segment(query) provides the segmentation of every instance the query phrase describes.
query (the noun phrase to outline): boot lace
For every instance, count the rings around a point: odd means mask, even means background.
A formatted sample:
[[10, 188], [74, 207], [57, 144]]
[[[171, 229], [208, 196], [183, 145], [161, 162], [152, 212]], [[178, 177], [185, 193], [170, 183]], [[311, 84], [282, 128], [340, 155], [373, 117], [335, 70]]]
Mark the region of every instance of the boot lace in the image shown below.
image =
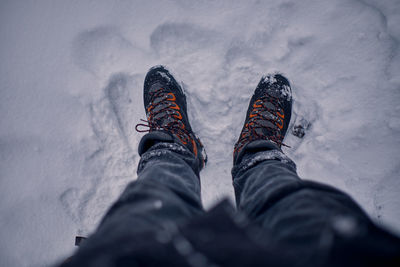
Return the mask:
[[[241, 135], [238, 141], [235, 145], [234, 152], [235, 153], [239, 152], [243, 147], [243, 146], [251, 141], [260, 140], [260, 139], [267, 140], [271, 141], [280, 146], [291, 147], [283, 143], [284, 136], [280, 133], [284, 125], [284, 115], [278, 111], [283, 109], [278, 98], [270, 95], [266, 95], [256, 100], [253, 104], [253, 108], [249, 115], [249, 119], [242, 130]], [[266, 129], [268, 130], [269, 134], [267, 135], [258, 133], [257, 129]], [[268, 126], [262, 123], [264, 121], [268, 121], [277, 127]], [[272, 109], [265, 106], [264, 103], [271, 103], [274, 108]], [[264, 111], [268, 111], [268, 115], [263, 115]]]
[[191, 136], [191, 132], [186, 129], [185, 125], [182, 120], [182, 115], [180, 111], [180, 107], [176, 103], [176, 98], [174, 94], [170, 92], [165, 92], [164, 88], [161, 88], [151, 93], [151, 97], [153, 100], [147, 109], [147, 120], [139, 119], [143, 123], [138, 123], [135, 127], [136, 132], [149, 132], [159, 130], [163, 130], [171, 133], [177, 137], [181, 141], [184, 146], [188, 144], [192, 145], [194, 154], [197, 156], [197, 147], [195, 141]]

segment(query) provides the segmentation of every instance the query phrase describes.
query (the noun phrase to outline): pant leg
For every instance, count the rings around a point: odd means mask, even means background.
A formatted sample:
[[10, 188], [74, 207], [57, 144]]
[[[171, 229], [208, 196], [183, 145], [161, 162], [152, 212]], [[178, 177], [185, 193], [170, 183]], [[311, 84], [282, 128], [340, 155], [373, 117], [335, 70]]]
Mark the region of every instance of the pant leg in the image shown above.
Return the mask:
[[135, 224], [135, 229], [130, 231], [140, 231], [158, 229], [163, 227], [167, 224], [183, 221], [203, 212], [200, 195], [199, 166], [192, 152], [182, 145], [172, 142], [174, 141], [169, 135], [162, 132], [153, 132], [144, 137], [139, 147], [139, 153], [141, 157], [138, 168], [138, 176], [137, 180], [129, 184], [117, 202], [111, 208], [104, 218], [98, 230], [100, 231], [108, 225], [121, 224], [122, 219], [125, 224]]
[[139, 152], [141, 159], [138, 168], [138, 179], [130, 183], [117, 201], [112, 206], [103, 219], [95, 233], [85, 241], [70, 262], [70, 266], [113, 266], [116, 257], [125, 251], [128, 251], [144, 240], [137, 240], [138, 236], [149, 233], [155, 234], [160, 242], [166, 242], [174, 232], [179, 224], [203, 212], [200, 196], [199, 163], [193, 154], [185, 147], [175, 142], [173, 138], [165, 133], [156, 131], [144, 136], [139, 146]]
[[315, 267], [318, 261], [323, 262], [329, 255], [335, 245], [335, 238], [336, 234], [348, 237], [365, 236], [373, 225], [363, 210], [346, 194], [332, 187], [315, 182], [302, 180], [297, 176], [295, 164], [272, 143], [263, 140], [252, 142], [246, 146], [241, 156], [235, 161], [232, 173], [238, 209], [245, 213], [254, 222], [272, 233], [275, 239], [267, 242], [287, 243], [296, 248], [294, 252], [299, 254], [299, 265], [305, 265], [304, 262], [312, 262]]

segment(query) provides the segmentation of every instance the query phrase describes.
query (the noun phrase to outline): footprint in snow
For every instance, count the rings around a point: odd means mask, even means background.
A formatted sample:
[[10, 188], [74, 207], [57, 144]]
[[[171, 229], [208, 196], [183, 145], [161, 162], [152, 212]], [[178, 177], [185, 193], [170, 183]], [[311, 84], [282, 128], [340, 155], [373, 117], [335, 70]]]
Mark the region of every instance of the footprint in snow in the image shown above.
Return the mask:
[[142, 97], [142, 81], [139, 75], [129, 75], [121, 73], [112, 76], [104, 90], [104, 96], [91, 104], [90, 109], [93, 134], [91, 140], [82, 140], [87, 154], [82, 173], [82, 182], [77, 186], [62, 193], [59, 200], [67, 213], [77, 225], [79, 234], [86, 234], [93, 230], [108, 208], [128, 183], [136, 178], [136, 169], [138, 158], [136, 151], [141, 135], [134, 131], [134, 126], [144, 115]]

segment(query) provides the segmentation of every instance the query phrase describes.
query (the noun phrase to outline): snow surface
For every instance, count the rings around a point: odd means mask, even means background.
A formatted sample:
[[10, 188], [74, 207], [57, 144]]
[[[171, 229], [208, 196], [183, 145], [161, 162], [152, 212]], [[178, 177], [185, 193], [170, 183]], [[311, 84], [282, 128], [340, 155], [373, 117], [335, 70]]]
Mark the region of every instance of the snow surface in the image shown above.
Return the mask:
[[241, 129], [249, 99], [261, 76], [269, 72], [279, 71], [287, 75], [293, 86], [294, 108], [293, 120], [307, 119], [313, 124], [303, 140], [289, 134], [285, 142], [293, 147], [285, 151], [297, 164], [299, 174], [303, 177], [334, 185], [351, 194], [376, 221], [400, 234], [400, 52], [400, 0], [324, 0], [240, 1], [222, 0], [108, 1], [104, 0], [70, 1], [25, 1], [1, 0], [0, 5], [0, 205], [0, 266], [45, 266], [72, 254], [75, 234], [86, 235], [93, 231], [106, 210], [128, 183], [136, 178], [137, 145], [141, 135], [134, 131], [134, 126], [144, 115], [142, 99], [142, 84], [147, 69], [156, 64], [166, 64], [183, 84], [187, 94], [191, 124], [207, 148], [210, 163], [202, 173], [203, 202], [207, 208], [225, 196], [233, 197], [230, 174], [232, 149]]

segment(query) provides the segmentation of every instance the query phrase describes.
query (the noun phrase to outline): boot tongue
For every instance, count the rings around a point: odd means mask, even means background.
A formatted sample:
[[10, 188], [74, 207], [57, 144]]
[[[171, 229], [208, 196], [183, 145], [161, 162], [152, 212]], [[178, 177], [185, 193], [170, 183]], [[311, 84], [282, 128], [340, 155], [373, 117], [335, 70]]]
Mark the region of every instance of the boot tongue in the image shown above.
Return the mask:
[[274, 134], [272, 130], [268, 128], [256, 128], [255, 130], [256, 134], [258, 134], [260, 136], [272, 136]]
[[[270, 129], [279, 130], [279, 129], [275, 124], [270, 121], [266, 120], [263, 120], [259, 122], [263, 127], [261, 129], [260, 127], [256, 128], [256, 132], [258, 130], [262, 130], [264, 134], [270, 134], [273, 132]], [[258, 131], [257, 133], [259, 133]]]
[[163, 85], [161, 83], [157, 82], [152, 85], [151, 86], [148, 91], [148, 94], [145, 94], [145, 101], [146, 107], [148, 103], [156, 101], [154, 100], [156, 99], [152, 99], [152, 97], [156, 91], [157, 91], [161, 88], [163, 88]]

